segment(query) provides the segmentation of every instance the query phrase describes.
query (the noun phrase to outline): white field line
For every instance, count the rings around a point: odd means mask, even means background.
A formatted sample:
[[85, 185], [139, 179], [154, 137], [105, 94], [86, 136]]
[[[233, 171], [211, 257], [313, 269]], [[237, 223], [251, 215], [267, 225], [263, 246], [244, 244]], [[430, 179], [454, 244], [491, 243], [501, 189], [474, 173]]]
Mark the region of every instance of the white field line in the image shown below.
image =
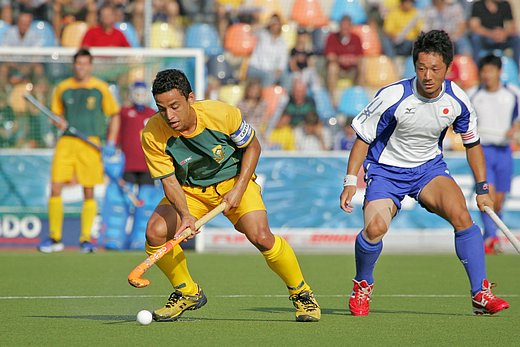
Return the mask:
[[[0, 296], [0, 300], [41, 300], [64, 299], [72, 299], [76, 300], [81, 299], [116, 299], [139, 298], [147, 298], [164, 297], [164, 295], [89, 295], [91, 296], [83, 295], [64, 295], [60, 296]], [[455, 294], [378, 294], [380, 295], [374, 294], [373, 297], [404, 298], [458, 298], [467, 297], [467, 295]], [[252, 295], [232, 294], [230, 295], [217, 295], [211, 296], [218, 298], [286, 298], [288, 295]], [[316, 297], [328, 298], [341, 297], [347, 297], [347, 294], [333, 294], [331, 295], [316, 295]], [[500, 294], [501, 297], [519, 297], [520, 295], [516, 294]]]

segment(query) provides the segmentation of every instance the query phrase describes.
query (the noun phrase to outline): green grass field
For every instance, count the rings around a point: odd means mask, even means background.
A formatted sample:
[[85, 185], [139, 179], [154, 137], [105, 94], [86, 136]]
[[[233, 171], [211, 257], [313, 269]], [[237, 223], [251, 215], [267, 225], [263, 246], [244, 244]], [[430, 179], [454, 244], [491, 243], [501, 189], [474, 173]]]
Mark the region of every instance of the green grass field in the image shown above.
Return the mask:
[[300, 254], [299, 258], [307, 280], [311, 285], [322, 308], [322, 320], [318, 323], [298, 323], [294, 321], [294, 310], [282, 283], [268, 268], [259, 254], [188, 254], [189, 267], [195, 280], [202, 286], [208, 298], [208, 304], [199, 310], [187, 312], [179, 321], [141, 326], [134, 319], [140, 309], [152, 310], [164, 304], [172, 289], [156, 267], [145, 274], [152, 282], [148, 288], [136, 289], [127, 284], [126, 277], [130, 270], [145, 258], [143, 252], [82, 254], [71, 251], [51, 255], [29, 251], [21, 252], [1, 251], [2, 277], [0, 284], [0, 304], [2, 315], [0, 346], [142, 346], [163, 345], [186, 346], [260, 346], [419, 345], [452, 346], [489, 345], [518, 346], [520, 338], [520, 257], [516, 255], [502, 255], [487, 258], [489, 280], [500, 283], [494, 292], [507, 299], [513, 307], [495, 316], [476, 317], [472, 315], [468, 282], [464, 271], [455, 255], [383, 255], [378, 262], [371, 314], [367, 317], [353, 317], [348, 314], [347, 297], [351, 289], [350, 280], [354, 273], [354, 259], [352, 254], [334, 255]]

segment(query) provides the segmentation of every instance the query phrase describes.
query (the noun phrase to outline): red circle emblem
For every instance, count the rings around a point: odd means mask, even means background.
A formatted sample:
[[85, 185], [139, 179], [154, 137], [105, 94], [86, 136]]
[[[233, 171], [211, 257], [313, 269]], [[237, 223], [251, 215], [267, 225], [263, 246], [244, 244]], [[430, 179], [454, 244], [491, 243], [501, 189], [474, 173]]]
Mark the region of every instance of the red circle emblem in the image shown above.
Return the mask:
[[449, 113], [449, 109], [448, 108], [444, 108], [443, 111], [444, 114], [448, 114]]

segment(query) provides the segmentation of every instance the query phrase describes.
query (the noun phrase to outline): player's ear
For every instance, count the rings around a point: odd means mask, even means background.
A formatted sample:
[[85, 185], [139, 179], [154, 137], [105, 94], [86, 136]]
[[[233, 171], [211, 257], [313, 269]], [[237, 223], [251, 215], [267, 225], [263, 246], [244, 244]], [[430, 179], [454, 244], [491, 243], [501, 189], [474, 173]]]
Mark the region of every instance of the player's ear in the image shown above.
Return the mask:
[[192, 92], [190, 92], [189, 96], [188, 94], [188, 99], [187, 99], [189, 104], [191, 105], [192, 104], [196, 101], [195, 96], [196, 95]]

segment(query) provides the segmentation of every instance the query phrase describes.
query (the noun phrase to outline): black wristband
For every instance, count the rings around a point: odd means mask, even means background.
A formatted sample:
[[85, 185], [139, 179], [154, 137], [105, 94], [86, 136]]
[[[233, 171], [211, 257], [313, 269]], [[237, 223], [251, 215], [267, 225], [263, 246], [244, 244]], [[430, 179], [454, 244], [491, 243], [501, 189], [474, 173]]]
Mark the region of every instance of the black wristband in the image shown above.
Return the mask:
[[487, 181], [483, 181], [483, 182], [476, 183], [475, 188], [477, 196], [478, 195], [488, 194], [489, 192], [489, 186]]

